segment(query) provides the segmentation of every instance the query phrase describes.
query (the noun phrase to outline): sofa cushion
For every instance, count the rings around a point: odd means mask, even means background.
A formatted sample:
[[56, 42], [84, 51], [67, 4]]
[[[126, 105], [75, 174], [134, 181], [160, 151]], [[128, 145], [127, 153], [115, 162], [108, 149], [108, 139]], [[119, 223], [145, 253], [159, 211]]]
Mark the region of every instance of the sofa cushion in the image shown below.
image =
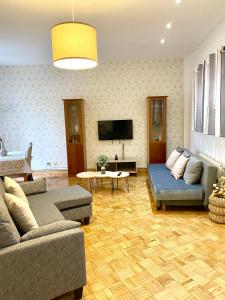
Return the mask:
[[80, 186], [78, 185], [72, 185], [74, 186], [70, 186], [61, 189], [48, 191], [45, 193], [34, 195], [28, 197], [28, 201], [31, 203], [42, 200], [42, 201], [46, 202], [53, 203], [57, 206], [57, 208], [61, 210], [89, 204], [92, 202], [92, 195], [86, 190]]
[[169, 170], [173, 170], [172, 169], [176, 162], [179, 157], [181, 156], [182, 152], [180, 152], [175, 149], [176, 150], [173, 150], [171, 154], [169, 156], [166, 162], [166, 166]]
[[0, 179], [0, 196], [2, 196], [3, 198], [5, 191], [5, 189], [3, 181]]
[[2, 248], [10, 246], [16, 244], [20, 242], [20, 236], [16, 227], [12, 220], [6, 205], [2, 196], [0, 194], [0, 248]]
[[189, 161], [186, 167], [186, 169], [183, 177], [185, 181], [186, 184], [194, 184], [198, 182], [201, 178], [202, 173], [203, 165], [202, 161], [198, 160], [196, 157], [192, 156]]
[[20, 185], [20, 186], [25, 194], [26, 195], [31, 195], [46, 192], [46, 180], [45, 178], [41, 178], [34, 181], [21, 182]]
[[29, 205], [28, 201], [25, 194], [20, 186], [16, 181], [11, 178], [6, 176], [4, 179], [4, 183], [5, 189], [6, 192], [15, 196], [23, 200], [24, 202], [25, 203]]
[[5, 193], [4, 198], [4, 199], [9, 211], [18, 227], [21, 231], [25, 233], [38, 227], [38, 225], [28, 204], [26, 203], [20, 198], [8, 193]]
[[190, 159], [192, 155], [190, 151], [186, 150], [185, 150], [182, 155], [186, 158], [189, 158]]
[[42, 198], [38, 196], [44, 196], [45, 194], [46, 193], [41, 193], [43, 194], [29, 196], [27, 197], [29, 202], [30, 207], [35, 218], [39, 226], [41, 226], [59, 221], [64, 220], [64, 218], [57, 207], [56, 207], [54, 203], [49, 202], [46, 198]]
[[182, 154], [185, 150], [185, 149], [179, 146], [176, 148], [176, 151]]
[[149, 176], [151, 180], [153, 187], [153, 191], [157, 200], [202, 200], [204, 192], [201, 184], [187, 185], [183, 179], [176, 180], [170, 172], [166, 167], [165, 164], [150, 164], [148, 168]]
[[183, 175], [185, 171], [186, 166], [189, 160], [189, 157], [186, 157], [185, 154], [182, 154], [177, 160], [173, 167], [171, 171], [172, 176], [173, 175], [176, 180], [181, 179], [179, 178], [183, 177]]
[[30, 240], [44, 236], [51, 234], [68, 230], [75, 228], [79, 228], [80, 227], [80, 223], [79, 222], [63, 220], [57, 222], [45, 225], [31, 231], [30, 231], [21, 237], [21, 242], [22, 242]]

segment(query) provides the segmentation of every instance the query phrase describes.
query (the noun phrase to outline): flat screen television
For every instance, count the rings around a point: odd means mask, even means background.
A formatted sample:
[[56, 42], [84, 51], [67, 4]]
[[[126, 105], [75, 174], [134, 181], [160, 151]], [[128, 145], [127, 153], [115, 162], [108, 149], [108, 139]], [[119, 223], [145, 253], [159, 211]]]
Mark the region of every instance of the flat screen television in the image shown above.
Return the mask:
[[133, 139], [133, 121], [131, 120], [109, 120], [105, 121], [98, 121], [98, 134], [99, 140], [124, 140]]

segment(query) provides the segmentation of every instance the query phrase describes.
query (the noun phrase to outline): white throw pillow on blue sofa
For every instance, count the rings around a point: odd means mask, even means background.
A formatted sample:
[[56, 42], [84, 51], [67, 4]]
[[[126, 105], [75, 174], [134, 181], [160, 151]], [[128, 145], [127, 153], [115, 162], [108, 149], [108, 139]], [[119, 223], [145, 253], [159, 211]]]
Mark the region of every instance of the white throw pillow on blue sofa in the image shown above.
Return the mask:
[[176, 180], [180, 179], [183, 175], [185, 171], [186, 166], [189, 160], [189, 157], [186, 157], [186, 156], [182, 154], [177, 160], [175, 164], [172, 169], [171, 173], [175, 178]]
[[172, 169], [174, 166], [177, 160], [181, 155], [182, 153], [177, 151], [176, 149], [174, 150], [173, 150], [171, 154], [169, 156], [166, 162], [166, 166], [169, 170], [173, 170]]

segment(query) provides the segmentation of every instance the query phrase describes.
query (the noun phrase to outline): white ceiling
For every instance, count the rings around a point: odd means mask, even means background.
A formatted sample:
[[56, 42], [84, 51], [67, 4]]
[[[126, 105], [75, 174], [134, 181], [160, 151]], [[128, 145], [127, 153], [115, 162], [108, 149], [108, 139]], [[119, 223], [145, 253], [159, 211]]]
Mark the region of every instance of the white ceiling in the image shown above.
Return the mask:
[[[187, 55], [197, 47], [225, 18], [225, 0], [182, 0], [181, 5], [176, 5], [174, 0], [74, 0], [77, 21], [89, 23], [96, 27], [98, 36], [98, 53], [100, 61], [113, 60], [124, 60], [158, 58], [183, 57]], [[50, 30], [53, 25], [60, 22], [71, 21], [71, 14], [72, 0], [0, 0], [0, 64], [51, 64], [51, 37]], [[170, 31], [165, 28], [166, 24], [171, 21], [173, 25]], [[165, 38], [166, 42], [163, 46], [160, 43], [161, 38]]]

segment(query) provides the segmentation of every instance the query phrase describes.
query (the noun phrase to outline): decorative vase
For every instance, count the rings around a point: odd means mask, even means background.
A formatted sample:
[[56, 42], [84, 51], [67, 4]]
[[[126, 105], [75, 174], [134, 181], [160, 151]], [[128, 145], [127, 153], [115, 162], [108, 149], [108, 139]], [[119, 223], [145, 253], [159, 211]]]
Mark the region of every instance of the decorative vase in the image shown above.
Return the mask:
[[105, 167], [101, 167], [101, 173], [103, 176], [106, 172]]

